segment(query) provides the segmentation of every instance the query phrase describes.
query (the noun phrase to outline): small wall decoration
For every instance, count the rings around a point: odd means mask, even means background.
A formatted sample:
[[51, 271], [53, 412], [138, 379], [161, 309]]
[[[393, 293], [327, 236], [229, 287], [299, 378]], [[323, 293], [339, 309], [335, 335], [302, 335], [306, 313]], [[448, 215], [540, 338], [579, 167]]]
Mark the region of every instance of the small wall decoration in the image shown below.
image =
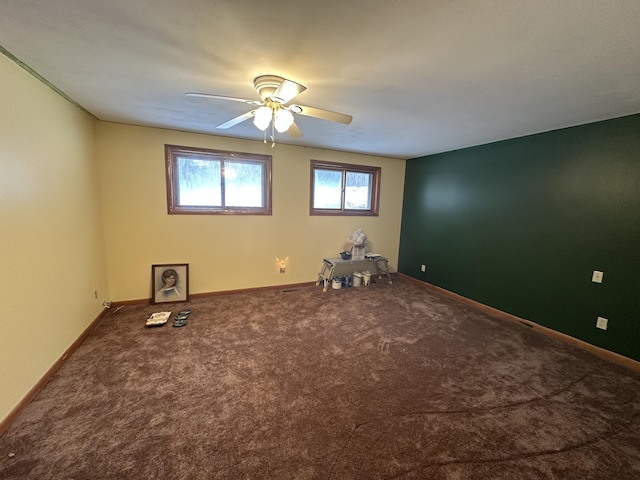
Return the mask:
[[152, 266], [152, 293], [151, 304], [165, 303], [182, 302], [188, 301], [189, 296], [188, 287], [188, 264], [156, 264]]
[[289, 257], [287, 255], [287, 257], [283, 259], [278, 259], [280, 258], [276, 257], [276, 263], [279, 268], [280, 273], [285, 273], [286, 271], [287, 266]]

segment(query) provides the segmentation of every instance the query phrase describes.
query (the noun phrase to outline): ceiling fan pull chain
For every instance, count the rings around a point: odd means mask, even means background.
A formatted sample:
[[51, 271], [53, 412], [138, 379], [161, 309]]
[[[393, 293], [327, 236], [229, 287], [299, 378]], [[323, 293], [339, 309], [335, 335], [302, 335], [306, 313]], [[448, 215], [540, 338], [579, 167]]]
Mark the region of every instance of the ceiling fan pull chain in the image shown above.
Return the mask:
[[272, 144], [271, 147], [272, 148], [276, 147], [275, 146], [275, 110], [273, 110], [273, 116], [272, 120], [271, 125], [272, 132], [270, 136]]

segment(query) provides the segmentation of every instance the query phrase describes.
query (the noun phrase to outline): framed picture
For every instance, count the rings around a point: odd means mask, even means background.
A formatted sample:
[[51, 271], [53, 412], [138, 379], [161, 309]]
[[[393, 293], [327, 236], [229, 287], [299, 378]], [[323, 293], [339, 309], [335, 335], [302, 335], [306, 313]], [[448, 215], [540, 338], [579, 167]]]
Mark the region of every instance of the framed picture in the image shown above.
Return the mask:
[[188, 285], [188, 264], [156, 264], [152, 266], [152, 293], [151, 304], [163, 303], [184, 302], [188, 301], [189, 296]]

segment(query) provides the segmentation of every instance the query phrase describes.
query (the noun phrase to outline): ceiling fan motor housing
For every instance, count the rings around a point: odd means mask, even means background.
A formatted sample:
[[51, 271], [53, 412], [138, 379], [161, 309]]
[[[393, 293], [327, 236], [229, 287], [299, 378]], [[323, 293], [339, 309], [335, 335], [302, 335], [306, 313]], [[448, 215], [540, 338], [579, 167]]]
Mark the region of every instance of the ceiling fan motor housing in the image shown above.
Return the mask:
[[285, 79], [279, 76], [271, 75], [262, 75], [264, 76], [259, 76], [254, 79], [254, 87], [260, 97], [265, 101], [271, 97], [276, 90]]

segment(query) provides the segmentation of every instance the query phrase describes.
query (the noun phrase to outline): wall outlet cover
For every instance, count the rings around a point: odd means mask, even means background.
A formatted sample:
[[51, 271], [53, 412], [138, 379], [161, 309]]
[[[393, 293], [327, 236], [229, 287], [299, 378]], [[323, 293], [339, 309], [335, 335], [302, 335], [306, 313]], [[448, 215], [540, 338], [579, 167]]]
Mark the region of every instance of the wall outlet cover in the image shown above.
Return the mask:
[[602, 283], [603, 281], [603, 272], [601, 271], [596, 271], [593, 271], [592, 278], [592, 282], [597, 283]]
[[601, 317], [599, 317], [597, 318], [596, 327], [603, 330], [607, 330], [608, 324], [608, 319]]

